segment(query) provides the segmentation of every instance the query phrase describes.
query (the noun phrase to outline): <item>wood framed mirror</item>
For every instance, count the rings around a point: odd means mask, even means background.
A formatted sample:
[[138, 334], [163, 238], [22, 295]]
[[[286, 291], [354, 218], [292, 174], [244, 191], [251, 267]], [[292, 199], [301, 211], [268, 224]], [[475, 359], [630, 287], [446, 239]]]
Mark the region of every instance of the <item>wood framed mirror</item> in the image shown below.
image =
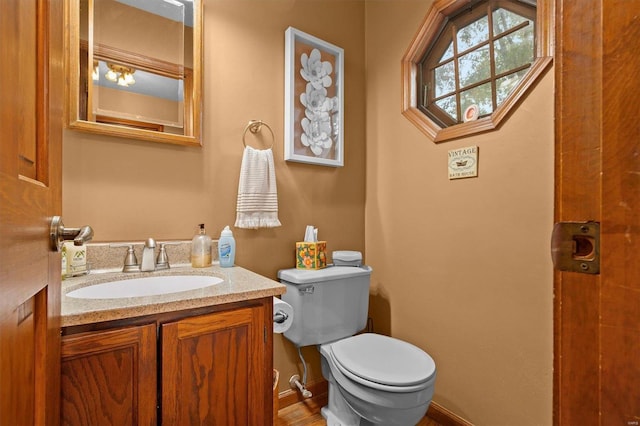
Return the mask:
[[67, 122], [70, 129], [95, 133], [164, 143], [201, 146], [202, 71], [202, 0], [72, 0], [67, 2], [66, 25], [67, 46], [66, 50], [67, 88]]

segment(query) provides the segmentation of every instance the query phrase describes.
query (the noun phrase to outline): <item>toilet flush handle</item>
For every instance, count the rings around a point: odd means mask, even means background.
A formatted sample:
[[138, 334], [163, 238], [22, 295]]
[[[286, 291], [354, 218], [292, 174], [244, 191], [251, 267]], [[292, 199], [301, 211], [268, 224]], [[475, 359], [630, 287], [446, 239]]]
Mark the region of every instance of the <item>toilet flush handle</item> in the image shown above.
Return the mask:
[[314, 286], [312, 285], [307, 285], [305, 286], [299, 286], [298, 289], [299, 292], [305, 294], [313, 294], [314, 292]]

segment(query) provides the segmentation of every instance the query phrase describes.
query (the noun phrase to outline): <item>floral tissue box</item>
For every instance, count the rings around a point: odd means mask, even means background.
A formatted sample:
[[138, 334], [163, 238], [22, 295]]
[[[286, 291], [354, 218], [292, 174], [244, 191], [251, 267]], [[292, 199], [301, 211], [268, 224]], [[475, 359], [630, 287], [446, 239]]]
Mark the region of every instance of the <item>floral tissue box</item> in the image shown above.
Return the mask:
[[326, 245], [326, 241], [320, 241], [316, 242], [296, 242], [296, 269], [321, 269], [327, 266]]

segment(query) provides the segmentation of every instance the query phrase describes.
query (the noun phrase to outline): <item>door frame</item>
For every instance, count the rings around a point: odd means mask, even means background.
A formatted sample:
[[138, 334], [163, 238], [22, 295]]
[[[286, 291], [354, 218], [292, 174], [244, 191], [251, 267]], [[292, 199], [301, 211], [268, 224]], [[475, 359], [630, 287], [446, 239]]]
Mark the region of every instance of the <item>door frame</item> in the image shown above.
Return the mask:
[[600, 221], [600, 273], [596, 275], [554, 271], [554, 346], [553, 425], [617, 425], [638, 424], [640, 417], [640, 363], [637, 358], [640, 348], [640, 253], [640, 161], [637, 148], [640, 138], [640, 129], [630, 111], [640, 96], [640, 83], [636, 77], [640, 66], [638, 54], [640, 31], [634, 17], [640, 16], [640, 2], [619, 0], [556, 0], [555, 125], [555, 221]]

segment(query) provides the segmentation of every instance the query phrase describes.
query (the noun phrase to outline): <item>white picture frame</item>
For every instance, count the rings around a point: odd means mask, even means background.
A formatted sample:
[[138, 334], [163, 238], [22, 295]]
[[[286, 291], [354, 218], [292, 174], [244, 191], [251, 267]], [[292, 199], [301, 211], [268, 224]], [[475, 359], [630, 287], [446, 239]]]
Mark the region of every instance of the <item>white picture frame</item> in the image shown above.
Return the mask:
[[285, 124], [284, 150], [285, 160], [326, 166], [339, 167], [344, 166], [344, 50], [339, 47], [290, 26], [285, 32]]

